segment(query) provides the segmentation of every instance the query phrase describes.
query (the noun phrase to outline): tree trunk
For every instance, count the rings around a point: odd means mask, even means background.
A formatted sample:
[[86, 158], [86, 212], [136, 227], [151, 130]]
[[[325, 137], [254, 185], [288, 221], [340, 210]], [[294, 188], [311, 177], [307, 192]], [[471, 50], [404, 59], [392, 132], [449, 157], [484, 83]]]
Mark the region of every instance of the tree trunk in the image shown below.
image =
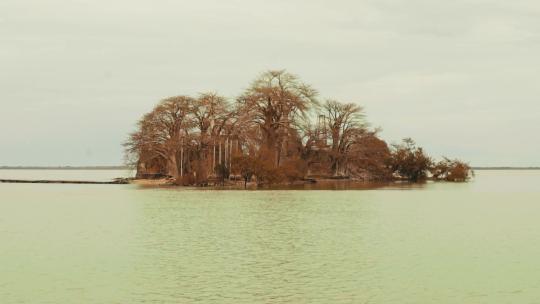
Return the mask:
[[178, 166], [176, 156], [176, 154], [174, 153], [167, 158], [167, 175], [168, 175], [176, 179], [179, 175], [178, 174]]

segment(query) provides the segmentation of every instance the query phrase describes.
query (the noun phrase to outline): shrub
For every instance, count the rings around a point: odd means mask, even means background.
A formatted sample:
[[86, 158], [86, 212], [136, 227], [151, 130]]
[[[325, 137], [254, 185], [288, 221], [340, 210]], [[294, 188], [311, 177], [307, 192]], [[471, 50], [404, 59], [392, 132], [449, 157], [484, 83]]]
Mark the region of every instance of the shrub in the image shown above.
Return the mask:
[[230, 171], [228, 167], [224, 164], [217, 164], [215, 168], [216, 174], [221, 184], [224, 185], [224, 181], [229, 177], [230, 173]]
[[390, 159], [392, 171], [398, 174], [398, 175], [411, 181], [418, 181], [426, 179], [428, 172], [432, 165], [432, 161], [430, 157], [426, 155], [421, 147], [417, 147], [415, 143], [412, 139], [408, 138], [403, 140], [402, 144], [397, 145], [393, 145], [392, 158]]
[[451, 160], [445, 157], [443, 160], [433, 165], [433, 166], [430, 170], [432, 174], [434, 179], [439, 180], [445, 180], [455, 182], [463, 182], [468, 180], [472, 174], [472, 170], [468, 164], [462, 161], [458, 160]]
[[300, 159], [292, 159], [285, 162], [279, 167], [280, 175], [284, 177], [289, 183], [293, 183], [295, 181], [300, 180], [304, 178], [307, 171], [307, 165], [305, 161]]
[[249, 181], [250, 181], [256, 170], [257, 160], [249, 155], [241, 155], [234, 158], [233, 163], [233, 170], [241, 175], [244, 181], [244, 188], [246, 188]]

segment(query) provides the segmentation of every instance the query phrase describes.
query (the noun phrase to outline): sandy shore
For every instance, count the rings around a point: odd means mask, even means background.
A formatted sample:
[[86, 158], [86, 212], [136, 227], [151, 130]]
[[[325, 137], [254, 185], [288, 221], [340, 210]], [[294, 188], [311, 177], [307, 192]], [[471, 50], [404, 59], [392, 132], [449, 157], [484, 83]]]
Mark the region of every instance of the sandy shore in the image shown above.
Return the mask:
[[173, 185], [173, 181], [170, 179], [133, 179], [129, 181], [132, 184], [144, 186], [156, 186]]

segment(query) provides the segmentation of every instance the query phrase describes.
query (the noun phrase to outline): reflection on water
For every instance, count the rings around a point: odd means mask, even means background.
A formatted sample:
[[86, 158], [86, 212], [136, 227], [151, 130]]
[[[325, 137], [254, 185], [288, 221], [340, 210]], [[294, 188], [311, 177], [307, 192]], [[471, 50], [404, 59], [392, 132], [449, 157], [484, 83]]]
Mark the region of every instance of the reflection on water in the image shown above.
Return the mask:
[[[476, 181], [466, 184], [428, 183], [418, 187], [387, 185], [372, 191], [283, 191], [201, 191], [197, 189], [142, 188], [131, 185], [46, 185], [0, 184], [0, 298], [2, 303], [368, 303], [524, 303], [537, 301], [540, 290], [538, 279], [540, 246], [540, 191], [536, 187], [540, 179], [540, 172], [483, 172], [478, 172]], [[398, 191], [403, 187], [410, 191]]]
[[[395, 189], [399, 190], [416, 189], [425, 187], [428, 182], [420, 183], [398, 182], [366, 182], [343, 180], [320, 180], [314, 183], [296, 184], [291, 184], [275, 185], [264, 187], [265, 186], [258, 187], [255, 185], [248, 187], [248, 190], [363, 190], [386, 189]], [[235, 185], [237, 186], [223, 187], [226, 190], [245, 190], [241, 185]]]

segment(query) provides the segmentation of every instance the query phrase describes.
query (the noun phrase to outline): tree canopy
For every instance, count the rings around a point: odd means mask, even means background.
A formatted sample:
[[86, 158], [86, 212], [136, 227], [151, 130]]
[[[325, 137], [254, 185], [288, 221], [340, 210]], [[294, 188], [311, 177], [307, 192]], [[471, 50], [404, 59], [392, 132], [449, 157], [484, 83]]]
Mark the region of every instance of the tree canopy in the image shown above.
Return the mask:
[[202, 93], [194, 97], [184, 95], [169, 97], [162, 100], [138, 122], [137, 127], [125, 143], [126, 155], [137, 167], [137, 176], [141, 178], [168, 177], [175, 179], [178, 184], [189, 185], [223, 184], [227, 180], [243, 180], [245, 185], [254, 178], [258, 184], [291, 183], [308, 178], [346, 178], [362, 180], [389, 180], [397, 178], [419, 181], [431, 176], [435, 179], [462, 181], [468, 180], [470, 167], [462, 161], [445, 159], [437, 164], [411, 139], [405, 139], [401, 144], [389, 146], [378, 135], [378, 130], [369, 127], [362, 107], [354, 102], [343, 103], [333, 99], [328, 99], [321, 103], [316, 90], [285, 70], [262, 72], [246, 90], [233, 100], [212, 92]]

